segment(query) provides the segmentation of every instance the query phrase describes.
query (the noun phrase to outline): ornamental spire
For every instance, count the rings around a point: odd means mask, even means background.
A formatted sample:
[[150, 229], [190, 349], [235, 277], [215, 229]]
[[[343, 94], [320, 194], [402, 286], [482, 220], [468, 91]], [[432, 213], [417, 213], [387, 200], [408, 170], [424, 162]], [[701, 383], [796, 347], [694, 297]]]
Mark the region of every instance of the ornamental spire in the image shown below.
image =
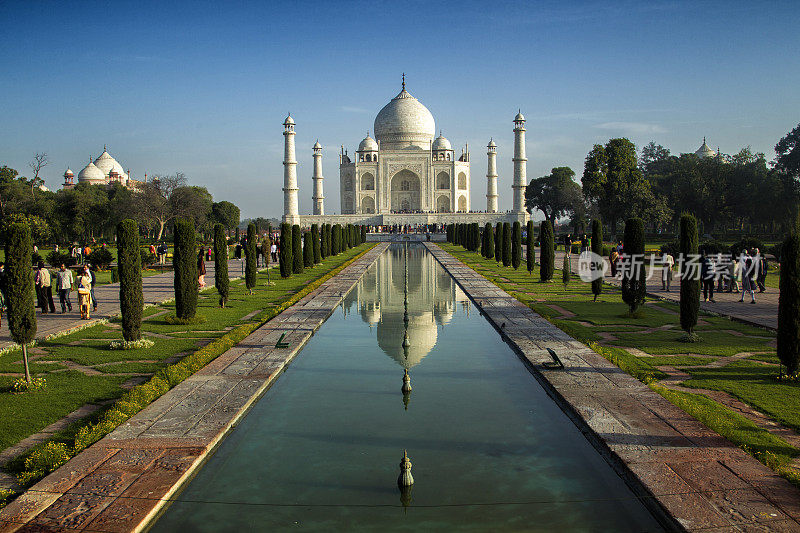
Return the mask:
[[402, 77], [402, 90], [405, 90], [405, 75], [403, 72]]

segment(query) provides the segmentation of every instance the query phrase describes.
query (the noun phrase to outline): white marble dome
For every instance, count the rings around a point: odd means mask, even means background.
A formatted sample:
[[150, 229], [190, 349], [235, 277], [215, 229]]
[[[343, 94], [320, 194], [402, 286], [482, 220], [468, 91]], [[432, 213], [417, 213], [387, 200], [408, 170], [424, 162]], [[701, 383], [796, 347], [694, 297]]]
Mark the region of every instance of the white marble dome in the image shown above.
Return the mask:
[[435, 121], [429, 110], [403, 88], [401, 92], [380, 110], [374, 121], [374, 131], [376, 138], [385, 149], [400, 149], [414, 146], [424, 149], [428, 148], [435, 135]]
[[370, 151], [378, 151], [378, 145], [376, 141], [368, 135], [363, 139], [359, 145], [358, 150], [359, 152]]
[[701, 158], [706, 158], [715, 157], [717, 154], [717, 152], [710, 148], [707, 144], [704, 137], [702, 146], [694, 154]]
[[88, 165], [82, 169], [78, 175], [78, 182], [95, 183], [105, 183], [105, 175], [101, 169], [97, 167], [94, 163], [90, 161]]
[[115, 166], [120, 164], [104, 149], [101, 155], [97, 157], [94, 161], [94, 165], [103, 172], [104, 176], [108, 176], [110, 172]]
[[432, 145], [432, 150], [452, 150], [452, 146], [448, 139], [444, 138], [440, 132], [440, 136], [435, 139]]

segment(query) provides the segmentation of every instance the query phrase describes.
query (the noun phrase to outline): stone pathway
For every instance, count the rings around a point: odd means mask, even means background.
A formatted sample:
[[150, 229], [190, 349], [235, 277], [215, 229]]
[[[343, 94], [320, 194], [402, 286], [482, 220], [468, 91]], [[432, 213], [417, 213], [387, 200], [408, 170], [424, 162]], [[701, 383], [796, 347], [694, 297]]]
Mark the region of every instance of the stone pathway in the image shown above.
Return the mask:
[[[425, 244], [506, 339], [536, 371], [535, 375], [600, 450], [607, 450], [609, 461], [638, 480], [640, 498], [653, 503], [653, 499], [681, 526], [690, 531], [749, 531], [763, 530], [800, 531], [800, 491], [768, 468], [581, 343], [573, 339], [501, 289], [435, 245]], [[564, 364], [564, 369], [553, 370], [542, 364], [551, 361], [547, 348], [553, 349]]]
[[[389, 244], [384, 243], [376, 246], [332, 278], [186, 380], [178, 385], [103, 439], [42, 480], [0, 511], [0, 533], [19, 531], [137, 531], [146, 527], [148, 523], [191, 476], [216, 445], [272, 383], [312, 335], [340, 304], [345, 295]], [[276, 342], [283, 334], [290, 348], [275, 348]]]

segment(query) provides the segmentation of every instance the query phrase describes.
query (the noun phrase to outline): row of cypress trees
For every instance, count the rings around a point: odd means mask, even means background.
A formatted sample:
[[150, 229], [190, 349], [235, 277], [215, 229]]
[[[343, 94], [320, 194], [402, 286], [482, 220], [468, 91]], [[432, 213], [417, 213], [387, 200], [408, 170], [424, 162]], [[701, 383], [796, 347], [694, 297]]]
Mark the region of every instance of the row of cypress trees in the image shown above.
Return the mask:
[[330, 256], [338, 254], [366, 242], [367, 230], [366, 226], [348, 224], [344, 225], [336, 224], [312, 224], [310, 231], [303, 233], [299, 225], [292, 225], [281, 223], [279, 261], [280, 273], [282, 277], [287, 278], [294, 274], [299, 274]]

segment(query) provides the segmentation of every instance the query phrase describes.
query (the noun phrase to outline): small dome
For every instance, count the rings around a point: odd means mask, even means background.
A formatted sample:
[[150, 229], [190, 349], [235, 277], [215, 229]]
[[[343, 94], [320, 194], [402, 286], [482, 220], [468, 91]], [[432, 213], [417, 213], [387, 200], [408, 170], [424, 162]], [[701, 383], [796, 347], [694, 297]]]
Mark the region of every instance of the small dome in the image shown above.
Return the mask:
[[288, 115], [283, 124], [286, 125], [295, 125], [295, 122], [291, 116], [292, 115]]
[[486, 146], [489, 148], [496, 148], [497, 145], [496, 144], [493, 140], [494, 139], [490, 139], [490, 141], [488, 145]]
[[435, 151], [440, 150], [452, 150], [451, 144], [441, 133], [434, 141], [431, 148]]
[[88, 165], [81, 170], [78, 176], [79, 182], [98, 183], [105, 183], [105, 174], [94, 163], [90, 161]]
[[321, 150], [322, 148], [322, 147], [318, 141], [314, 143], [313, 149], [316, 150]]
[[515, 117], [514, 121], [516, 122], [520, 122], [520, 121], [524, 122], [525, 121], [525, 117], [524, 116], [521, 112], [521, 109]]
[[363, 139], [359, 145], [358, 150], [359, 152], [372, 151], [378, 151], [378, 146], [376, 141], [368, 135]]
[[704, 137], [702, 146], [694, 153], [699, 157], [704, 158], [714, 157], [718, 154], [706, 144], [706, 140]]
[[73, 171], [69, 168], [65, 171], [64, 176], [65, 177], [73, 177], [74, 175]]

